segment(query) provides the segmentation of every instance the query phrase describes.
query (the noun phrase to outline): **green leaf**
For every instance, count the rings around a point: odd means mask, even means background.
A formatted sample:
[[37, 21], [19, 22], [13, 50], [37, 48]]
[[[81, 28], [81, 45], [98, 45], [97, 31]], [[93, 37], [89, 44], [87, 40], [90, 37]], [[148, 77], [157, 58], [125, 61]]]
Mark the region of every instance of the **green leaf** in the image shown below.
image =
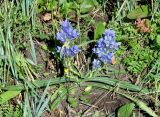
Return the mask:
[[135, 9], [130, 12], [129, 13], [127, 16], [127, 18], [131, 19], [144, 18], [149, 16], [150, 14], [150, 9], [148, 5], [141, 5], [143, 6], [139, 6]]
[[51, 11], [57, 7], [58, 2], [56, 1], [50, 1], [47, 5], [47, 10], [50, 11]]
[[[77, 87], [77, 85], [72, 85], [74, 86], [69, 87], [71, 88], [61, 87], [52, 95], [51, 100], [52, 102], [53, 100], [53, 102], [51, 106], [52, 109], [55, 109], [61, 102], [68, 94], [68, 91], [69, 93], [72, 89], [76, 89]], [[73, 106], [75, 105], [74, 103]]]
[[59, 0], [59, 5], [63, 5], [63, 4], [67, 3], [67, 0]]
[[100, 113], [101, 112], [97, 111], [91, 116], [94, 117], [99, 117]]
[[45, 3], [45, 0], [37, 0], [37, 4], [42, 5], [46, 4]]
[[95, 4], [94, 0], [83, 0], [82, 4], [80, 4], [80, 13], [86, 13], [92, 10], [96, 4]]
[[83, 80], [87, 80], [85, 81], [87, 82], [102, 83], [107, 85], [116, 86], [117, 86], [122, 89], [126, 89], [131, 91], [135, 91], [140, 92], [147, 93], [151, 90], [135, 85], [134, 85], [125, 81], [120, 81], [120, 80], [107, 77], [96, 77], [88, 79], [87, 78]]
[[90, 86], [92, 85], [88, 86], [85, 88], [85, 92], [90, 92], [92, 90], [92, 86]]
[[160, 35], [157, 35], [156, 40], [156, 45], [159, 46], [160, 46]]
[[[29, 83], [31, 83], [35, 84], [31, 87], [35, 88], [46, 87], [47, 86], [49, 81], [50, 81], [49, 85], [54, 85], [61, 84], [67, 82], [67, 79], [63, 77], [59, 77], [59, 78], [46, 79], [42, 80], [36, 80]], [[6, 90], [14, 91], [25, 90], [25, 88], [23, 84], [18, 84], [20, 85], [15, 85], [3, 87], [1, 87], [1, 89]]]
[[50, 39], [48, 35], [46, 34], [40, 34], [35, 36], [37, 37], [35, 38], [39, 38], [41, 40], [49, 40]]
[[135, 108], [135, 104], [133, 103], [129, 103], [124, 105], [118, 110], [118, 117], [130, 117], [131, 114], [134, 108]]
[[1, 94], [0, 97], [0, 104], [2, 104], [6, 102], [12, 98], [16, 97], [21, 91], [21, 90], [17, 91], [7, 91]]
[[80, 101], [83, 101], [85, 103], [91, 103], [91, 102], [88, 98], [87, 96], [89, 95], [82, 95], [79, 97]]
[[94, 34], [94, 40], [98, 38], [103, 34], [105, 30], [105, 26], [103, 22], [99, 22], [98, 24], [97, 22], [96, 28]]
[[0, 14], [0, 22], [1, 24], [4, 20], [4, 19], [1, 13]]
[[77, 0], [77, 3], [80, 4], [85, 0]]
[[74, 108], [78, 106], [78, 103], [76, 98], [70, 97], [68, 99], [69, 104]]

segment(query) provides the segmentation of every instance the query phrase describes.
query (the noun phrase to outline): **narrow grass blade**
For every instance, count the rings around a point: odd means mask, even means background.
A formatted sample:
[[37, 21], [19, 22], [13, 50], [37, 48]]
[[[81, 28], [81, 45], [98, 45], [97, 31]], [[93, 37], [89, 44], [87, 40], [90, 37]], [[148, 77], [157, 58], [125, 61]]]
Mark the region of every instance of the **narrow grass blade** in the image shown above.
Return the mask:
[[52, 109], [55, 109], [61, 102], [66, 96], [67, 92], [67, 89], [65, 88], [61, 88], [60, 90], [60, 94], [58, 91], [56, 94], [52, 96], [52, 100], [54, 100], [51, 106]]
[[30, 40], [29, 40], [31, 48], [30, 51], [31, 55], [35, 65], [37, 64], [37, 61], [35, 48], [33, 40], [31, 34], [29, 32], [29, 36]]
[[48, 91], [48, 89], [50, 81], [49, 81], [47, 86], [44, 91], [39, 102], [38, 106], [36, 110], [36, 116], [39, 117], [40, 117], [40, 116], [43, 112], [44, 110], [47, 106], [50, 99], [50, 96], [46, 98]]

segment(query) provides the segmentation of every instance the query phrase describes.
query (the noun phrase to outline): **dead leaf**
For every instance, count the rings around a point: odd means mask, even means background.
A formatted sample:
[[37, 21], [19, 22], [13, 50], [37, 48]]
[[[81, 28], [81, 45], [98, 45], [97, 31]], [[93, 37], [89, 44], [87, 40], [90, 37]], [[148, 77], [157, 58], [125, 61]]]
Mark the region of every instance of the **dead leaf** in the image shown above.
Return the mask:
[[51, 13], [45, 13], [43, 17], [44, 22], [45, 21], [47, 21], [51, 20]]
[[115, 56], [113, 56], [112, 59], [111, 63], [114, 65], [115, 64], [116, 64]]
[[151, 31], [151, 30], [148, 24], [147, 23], [146, 19], [142, 19], [138, 18], [135, 23], [137, 28], [137, 31], [146, 33], [150, 33]]

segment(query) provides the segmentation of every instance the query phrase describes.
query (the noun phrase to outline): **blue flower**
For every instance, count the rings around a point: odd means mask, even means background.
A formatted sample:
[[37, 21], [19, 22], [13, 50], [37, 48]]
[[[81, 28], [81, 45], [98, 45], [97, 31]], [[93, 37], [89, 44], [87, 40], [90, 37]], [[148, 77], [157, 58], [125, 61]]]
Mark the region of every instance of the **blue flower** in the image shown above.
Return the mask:
[[76, 38], [77, 38], [79, 34], [76, 30], [77, 29], [72, 29], [74, 30], [69, 30], [66, 32], [67, 38], [71, 41]]
[[62, 48], [63, 47], [57, 46], [56, 50], [57, 50], [58, 53], [60, 53]]
[[70, 49], [72, 57], [73, 56], [75, 56], [78, 52], [79, 54], [80, 50], [77, 45], [72, 46]]
[[70, 57], [74, 56], [80, 52], [80, 50], [77, 45], [75, 45], [70, 48], [65, 47], [63, 48], [59, 46], [57, 46], [57, 52], [60, 53], [61, 52], [62, 57], [66, 57], [64, 56]]
[[113, 52], [117, 50], [118, 50], [118, 46], [119, 44], [115, 41], [114, 37], [115, 39], [115, 31], [108, 29], [106, 29], [102, 38], [100, 38], [94, 48], [92, 49], [93, 53], [95, 53], [97, 56], [99, 58], [93, 61], [95, 63], [92, 65], [96, 64], [96, 60], [98, 60], [102, 62], [104, 63], [102, 64], [107, 64], [112, 62], [112, 58], [114, 57], [114, 53]]
[[111, 63], [112, 59], [114, 55], [115, 54], [108, 52], [110, 53], [107, 53], [100, 57], [99, 59], [105, 64]]
[[67, 42], [66, 41], [66, 39], [69, 39], [71, 41], [76, 38], [77, 38], [79, 34], [75, 28], [74, 30], [71, 24], [68, 20], [64, 20], [66, 21], [62, 21], [61, 26], [62, 31], [61, 29], [61, 31], [57, 33], [57, 39], [61, 41], [63, 43]]
[[100, 38], [99, 41], [98, 41], [96, 46], [100, 48], [106, 48], [108, 44], [107, 43], [104, 39], [105, 38]]
[[93, 48], [93, 53], [94, 53], [99, 57], [100, 57], [106, 53], [106, 49], [104, 48]]
[[115, 31], [114, 31], [110, 29], [106, 29], [104, 34], [105, 36], [109, 36], [113, 38], [115, 37]]
[[70, 49], [66, 47], [64, 47], [64, 49], [62, 53], [63, 57], [66, 56], [71, 57], [72, 56], [71, 53]]
[[109, 49], [116, 50], [118, 50], [118, 45], [119, 45], [115, 40], [111, 40], [113, 41], [110, 41]]
[[96, 59], [94, 59], [92, 63], [92, 68], [95, 69], [100, 68], [101, 63], [100, 60]]
[[62, 30], [60, 31], [62, 32], [57, 32], [57, 39], [63, 43], [67, 42], [66, 41], [67, 36], [65, 32]]

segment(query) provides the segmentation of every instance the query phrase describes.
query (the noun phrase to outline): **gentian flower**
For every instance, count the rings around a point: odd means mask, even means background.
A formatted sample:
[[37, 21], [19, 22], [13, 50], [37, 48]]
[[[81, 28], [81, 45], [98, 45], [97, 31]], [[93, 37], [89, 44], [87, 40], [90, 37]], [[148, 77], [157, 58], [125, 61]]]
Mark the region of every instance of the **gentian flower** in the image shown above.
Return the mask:
[[66, 30], [67, 29], [72, 28], [72, 26], [70, 22], [66, 19], [65, 21], [62, 21], [61, 26], [62, 30]]
[[103, 55], [99, 58], [104, 64], [107, 64], [111, 62], [114, 55], [113, 53], [107, 53]]
[[72, 46], [70, 49], [72, 57], [73, 56], [75, 56], [78, 52], [79, 54], [80, 50], [77, 45]]
[[118, 44], [115, 40], [111, 40], [113, 41], [110, 41], [109, 49], [118, 50]]
[[64, 50], [62, 50], [62, 53], [63, 57], [66, 56], [71, 57], [71, 52], [69, 48], [65, 47], [64, 46]]
[[93, 67], [92, 65], [93, 69], [101, 68], [100, 67], [101, 63], [100, 60], [96, 59], [94, 59], [92, 63]]
[[[112, 62], [112, 58], [114, 57], [114, 51], [118, 50], [118, 46], [119, 44], [115, 41], [114, 37], [115, 39], [115, 31], [108, 29], [106, 29], [102, 38], [100, 38], [94, 48], [92, 49], [93, 53], [95, 53], [97, 56], [99, 58], [93, 61], [93, 68], [97, 68], [95, 67], [94, 67], [96, 64], [97, 60], [98, 60], [104, 64], [107, 64]], [[100, 63], [99, 64], [100, 66]]]
[[[59, 32], [57, 32], [57, 40], [61, 41], [63, 44], [65, 43], [68, 38], [69, 42], [70, 42], [74, 39], [78, 37], [79, 34], [75, 28], [74, 30], [71, 24], [68, 20], [64, 20], [66, 21], [62, 21], [61, 26], [61, 31]], [[77, 45], [75, 45], [71, 46], [67, 44], [67, 48], [66, 46], [62, 48], [63, 47], [57, 46], [57, 52], [59, 53], [61, 52], [62, 57], [70, 57], [75, 56], [78, 52], [79, 54], [80, 50]]]
[[67, 38], [66, 34], [62, 29], [60, 33], [59, 31], [57, 34], [57, 39], [63, 43], [67, 42], [66, 41], [66, 37]]
[[114, 38], [115, 38], [115, 31], [114, 31], [110, 29], [106, 29], [104, 35], [107, 36]]
[[57, 48], [56, 48], [58, 53], [62, 52], [61, 51], [61, 48], [63, 47], [57, 46]]
[[106, 53], [106, 52], [105, 48], [100, 48], [102, 47], [98, 48], [93, 48], [93, 52], [99, 57], [100, 57]]
[[76, 38], [77, 38], [79, 34], [75, 28], [74, 30], [71, 24], [68, 20], [64, 20], [66, 21], [62, 21], [61, 26], [62, 31], [61, 29], [61, 31], [57, 33], [57, 39], [61, 41], [63, 43], [67, 42], [66, 41], [66, 39], [69, 39], [71, 41]]
[[109, 47], [109, 44], [106, 43], [108, 42], [103, 39], [105, 38], [100, 38], [99, 41], [98, 41], [96, 46], [100, 48], [106, 48], [108, 44]]

